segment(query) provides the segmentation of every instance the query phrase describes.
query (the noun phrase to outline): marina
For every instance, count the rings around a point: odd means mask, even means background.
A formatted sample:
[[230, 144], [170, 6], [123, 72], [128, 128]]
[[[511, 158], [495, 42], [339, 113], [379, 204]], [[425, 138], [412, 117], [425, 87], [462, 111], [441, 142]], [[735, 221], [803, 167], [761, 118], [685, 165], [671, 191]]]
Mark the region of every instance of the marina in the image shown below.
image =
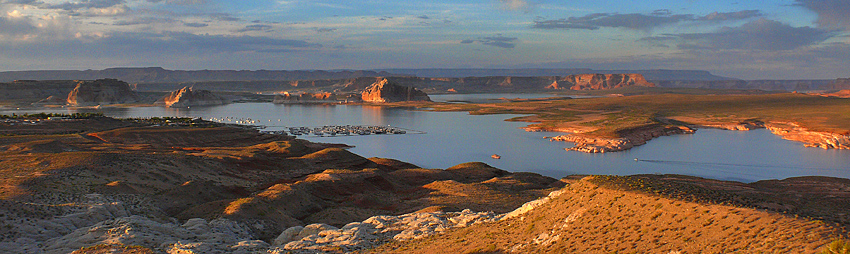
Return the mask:
[[284, 127], [280, 130], [268, 131], [263, 131], [264, 133], [277, 134], [286, 134], [296, 136], [307, 136], [324, 137], [365, 135], [382, 135], [421, 134], [425, 134], [425, 132], [396, 127], [386, 126], [364, 125], [325, 125], [327, 126], [315, 127]]

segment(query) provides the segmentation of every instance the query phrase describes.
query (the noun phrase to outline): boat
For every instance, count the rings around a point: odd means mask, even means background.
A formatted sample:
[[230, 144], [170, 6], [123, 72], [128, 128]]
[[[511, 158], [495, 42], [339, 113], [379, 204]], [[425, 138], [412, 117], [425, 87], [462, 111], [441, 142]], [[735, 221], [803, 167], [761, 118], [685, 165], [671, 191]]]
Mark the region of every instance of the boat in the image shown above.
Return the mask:
[[490, 158], [496, 159], [500, 159], [501, 157], [500, 155], [494, 154], [490, 156], [492, 157]]

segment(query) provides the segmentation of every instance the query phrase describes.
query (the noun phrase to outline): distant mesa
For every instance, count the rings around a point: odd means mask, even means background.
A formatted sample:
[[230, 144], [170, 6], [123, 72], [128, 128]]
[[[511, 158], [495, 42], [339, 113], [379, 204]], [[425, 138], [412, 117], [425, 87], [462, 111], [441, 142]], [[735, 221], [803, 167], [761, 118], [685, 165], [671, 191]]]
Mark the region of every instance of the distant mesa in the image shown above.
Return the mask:
[[77, 106], [90, 106], [116, 104], [132, 103], [136, 103], [140, 101], [139, 96], [131, 90], [128, 83], [114, 79], [100, 79], [92, 81], [88, 80], [84, 81], [76, 81], [76, 87], [68, 94], [66, 102], [70, 105]]
[[379, 80], [367, 88], [362, 93], [362, 100], [366, 102], [374, 102], [381, 103], [407, 101], [431, 101], [430, 97], [425, 93], [413, 87], [402, 86], [385, 78]]
[[566, 89], [568, 88], [572, 90], [602, 90], [634, 86], [655, 87], [655, 84], [649, 82], [640, 74], [579, 74], [577, 75], [570, 75], [554, 81], [554, 82], [545, 88], [550, 89]]
[[303, 93], [298, 95], [294, 95], [287, 92], [282, 93], [284, 94], [276, 94], [272, 102], [276, 104], [293, 103], [313, 103], [328, 102], [334, 100], [336, 96], [332, 93], [327, 92], [311, 93]]
[[207, 90], [195, 90], [191, 87], [186, 86], [179, 90], [174, 91], [159, 100], [154, 104], [159, 105], [163, 105], [167, 107], [179, 107], [202, 106], [209, 106], [222, 105], [228, 102], [226, 99]]
[[840, 78], [829, 82], [824, 88], [824, 89], [829, 90], [845, 90], [850, 89], [850, 78]]

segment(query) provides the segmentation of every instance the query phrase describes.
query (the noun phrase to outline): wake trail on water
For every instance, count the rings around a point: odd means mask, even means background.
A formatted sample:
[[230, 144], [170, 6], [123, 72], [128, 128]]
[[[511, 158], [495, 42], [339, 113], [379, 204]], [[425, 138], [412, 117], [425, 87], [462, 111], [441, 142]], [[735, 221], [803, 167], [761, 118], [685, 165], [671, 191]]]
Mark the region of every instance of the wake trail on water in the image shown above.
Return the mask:
[[771, 169], [771, 168], [794, 169], [801, 169], [823, 171], [827, 171], [838, 172], [838, 169], [830, 168], [803, 167], [797, 166], [774, 165], [766, 164], [750, 164], [730, 163], [708, 162], [694, 162], [686, 161], [664, 160], [658, 160], [636, 159], [636, 161], [641, 162], [646, 162], [664, 164], [668, 164], [688, 166], [699, 166], [703, 167], [707, 166], [722, 167], [745, 167], [766, 168]]

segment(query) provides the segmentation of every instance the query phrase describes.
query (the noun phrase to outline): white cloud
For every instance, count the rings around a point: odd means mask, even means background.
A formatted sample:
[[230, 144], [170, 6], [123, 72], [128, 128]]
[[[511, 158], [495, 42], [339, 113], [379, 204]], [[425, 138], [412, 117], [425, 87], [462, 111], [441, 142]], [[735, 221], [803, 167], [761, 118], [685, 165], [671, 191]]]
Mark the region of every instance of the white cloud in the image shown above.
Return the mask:
[[497, 0], [500, 8], [507, 10], [515, 11], [530, 12], [537, 5], [534, 3], [532, 3], [526, 0]]
[[850, 30], [850, 4], [850, 0], [796, 0], [796, 5], [809, 9], [818, 14], [817, 23], [820, 26], [830, 28], [841, 28], [846, 30]]

